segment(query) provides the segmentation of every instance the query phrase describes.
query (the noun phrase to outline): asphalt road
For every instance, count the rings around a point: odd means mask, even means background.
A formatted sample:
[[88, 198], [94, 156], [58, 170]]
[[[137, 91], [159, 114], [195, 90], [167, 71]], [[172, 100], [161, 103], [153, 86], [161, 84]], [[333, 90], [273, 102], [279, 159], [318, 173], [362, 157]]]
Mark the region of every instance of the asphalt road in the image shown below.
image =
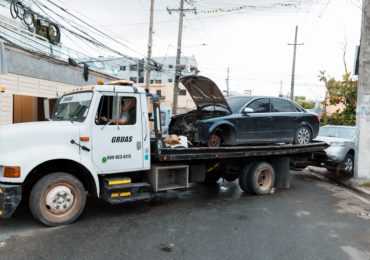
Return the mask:
[[33, 219], [26, 205], [21, 206], [12, 218], [7, 220], [0, 220], [0, 259], [337, 259], [370, 259], [370, 202], [342, 188], [318, 179], [310, 173], [297, 173], [292, 175], [291, 190], [276, 190], [273, 194], [266, 196], [253, 196], [242, 192], [236, 183], [221, 183], [212, 187], [205, 187], [201, 185], [194, 185], [191, 190], [182, 193], [172, 192], [160, 202], [144, 202], [115, 206], [108, 205], [95, 199], [90, 199], [83, 214], [75, 224], [56, 228], [46, 228]]

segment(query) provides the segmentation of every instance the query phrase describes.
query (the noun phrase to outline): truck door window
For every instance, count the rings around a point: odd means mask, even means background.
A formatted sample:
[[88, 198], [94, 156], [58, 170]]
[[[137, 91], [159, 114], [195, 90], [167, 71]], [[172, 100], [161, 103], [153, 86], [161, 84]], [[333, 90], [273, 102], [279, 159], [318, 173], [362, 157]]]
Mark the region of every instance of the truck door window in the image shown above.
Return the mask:
[[123, 96], [103, 96], [100, 101], [96, 117], [96, 124], [103, 125], [107, 124], [114, 125], [118, 124], [119, 125], [132, 125], [136, 124], [136, 119], [137, 103], [135, 97]]

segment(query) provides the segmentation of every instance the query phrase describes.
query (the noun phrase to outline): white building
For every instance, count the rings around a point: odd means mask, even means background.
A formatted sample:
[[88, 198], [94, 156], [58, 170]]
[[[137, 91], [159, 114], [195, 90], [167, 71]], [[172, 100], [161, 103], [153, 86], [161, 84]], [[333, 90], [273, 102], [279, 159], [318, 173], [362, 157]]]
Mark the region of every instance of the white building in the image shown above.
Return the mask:
[[[116, 59], [111, 59], [111, 63], [108, 58], [104, 63], [109, 64], [111, 68], [114, 63], [117, 67], [118, 73], [113, 74], [113, 76], [120, 78], [128, 79], [136, 83], [145, 83], [146, 69], [148, 67], [146, 64], [146, 60], [135, 60], [123, 58], [118, 58]], [[153, 64], [149, 65], [151, 69], [150, 82], [152, 84], [158, 84], [173, 83], [175, 78], [176, 57], [153, 57]], [[189, 57], [181, 57], [180, 62], [181, 76], [192, 75], [197, 75], [199, 71], [197, 62], [194, 56]]]

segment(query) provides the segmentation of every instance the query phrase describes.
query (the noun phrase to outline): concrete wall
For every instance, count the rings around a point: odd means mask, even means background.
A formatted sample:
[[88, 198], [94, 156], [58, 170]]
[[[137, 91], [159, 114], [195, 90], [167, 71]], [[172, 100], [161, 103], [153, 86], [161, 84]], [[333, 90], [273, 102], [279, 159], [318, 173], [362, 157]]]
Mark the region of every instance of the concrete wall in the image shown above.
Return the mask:
[[5, 75], [0, 75], [0, 86], [5, 88], [5, 92], [0, 94], [0, 121], [1, 125], [9, 124], [13, 123], [13, 101], [14, 95], [18, 95], [34, 97], [54, 98], [62, 94], [71, 90], [77, 86], [73, 85], [70, 85], [57, 82], [13, 74], [9, 73]]
[[45, 80], [57, 82], [70, 85], [84, 86], [85, 85], [95, 85], [98, 79], [103, 78], [106, 82], [117, 79], [106, 75], [89, 70], [89, 78], [87, 82], [83, 79], [83, 69], [81, 64], [79, 67], [73, 67], [64, 61], [58, 60], [48, 56], [30, 53], [6, 44], [5, 47], [6, 60], [9, 73]]
[[89, 70], [89, 77], [87, 83], [83, 77], [83, 67], [73, 67], [66, 62], [55, 58], [26, 51], [12, 45], [5, 44], [5, 56], [1, 57], [6, 63], [8, 73], [0, 76], [0, 85], [5, 88], [5, 92], [0, 94], [0, 124], [3, 125], [13, 123], [14, 111], [14, 99], [17, 95], [33, 97], [54, 98], [78, 86], [91, 85], [95, 85], [98, 79], [104, 79], [105, 82], [116, 79], [107, 75]]

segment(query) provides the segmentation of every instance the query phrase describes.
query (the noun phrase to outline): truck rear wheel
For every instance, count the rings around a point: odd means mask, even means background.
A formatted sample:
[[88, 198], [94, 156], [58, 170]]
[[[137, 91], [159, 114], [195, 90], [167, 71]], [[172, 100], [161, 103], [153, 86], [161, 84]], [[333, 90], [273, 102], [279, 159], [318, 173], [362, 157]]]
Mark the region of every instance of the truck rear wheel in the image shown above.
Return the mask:
[[275, 175], [273, 167], [268, 163], [264, 162], [259, 162], [255, 164], [248, 170], [247, 182], [251, 192], [254, 194], [259, 195], [265, 195], [271, 193], [271, 191], [275, 183]]
[[77, 178], [70, 174], [62, 172], [56, 172], [45, 176], [36, 183], [32, 189], [30, 196], [29, 203], [30, 209], [34, 217], [47, 226], [58, 226], [73, 223], [80, 215], [85, 207], [86, 197], [85, 190], [82, 184]]
[[250, 192], [257, 195], [262, 195], [269, 194], [274, 186], [275, 180], [275, 174], [272, 166], [265, 162], [256, 162], [254, 163], [250, 163], [243, 167], [240, 173], [239, 180], [239, 184], [241, 188], [244, 192]]
[[251, 190], [248, 179], [249, 173], [249, 169], [250, 171], [251, 167], [255, 165], [257, 163], [248, 163], [250, 164], [246, 164], [243, 168], [242, 166], [239, 176], [239, 185], [241, 189], [245, 192], [251, 192]]

